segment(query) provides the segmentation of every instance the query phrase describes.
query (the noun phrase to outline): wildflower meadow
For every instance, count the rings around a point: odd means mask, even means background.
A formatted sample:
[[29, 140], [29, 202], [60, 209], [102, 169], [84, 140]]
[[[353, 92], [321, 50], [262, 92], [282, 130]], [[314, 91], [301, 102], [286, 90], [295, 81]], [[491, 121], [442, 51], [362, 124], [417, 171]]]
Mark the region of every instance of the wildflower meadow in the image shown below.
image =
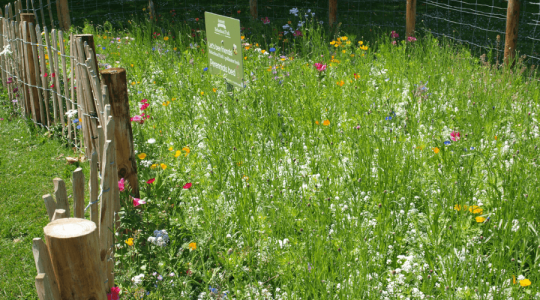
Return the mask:
[[116, 235], [115, 272], [116, 286], [110, 298], [116, 299], [540, 299], [540, 262], [538, 162], [540, 90], [536, 69], [518, 59], [512, 68], [503, 66], [493, 50], [481, 56], [463, 46], [427, 35], [406, 38], [400, 30], [365, 33], [335, 28], [329, 31], [310, 11], [291, 11], [287, 21], [264, 18], [241, 28], [245, 88], [229, 87], [223, 78], [209, 74], [203, 19], [180, 24], [159, 24], [133, 19], [120, 28], [87, 25], [81, 31], [93, 34], [100, 68], [121, 67], [127, 70], [131, 116], [141, 197], [131, 196], [129, 180], [119, 180], [122, 205], [120, 227]]

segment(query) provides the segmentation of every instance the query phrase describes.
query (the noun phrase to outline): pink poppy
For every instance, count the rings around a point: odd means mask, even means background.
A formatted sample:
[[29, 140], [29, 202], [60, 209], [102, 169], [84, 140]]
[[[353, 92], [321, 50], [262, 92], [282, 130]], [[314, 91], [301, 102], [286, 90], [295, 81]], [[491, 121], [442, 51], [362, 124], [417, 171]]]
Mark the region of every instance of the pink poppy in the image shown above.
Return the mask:
[[147, 182], [147, 184], [151, 184], [154, 183], [155, 179], [156, 178], [151, 178], [153, 179], [149, 179]]
[[125, 180], [123, 177], [118, 183], [118, 187], [120, 192], [124, 191], [125, 187]]
[[455, 131], [452, 131], [450, 135], [451, 136], [451, 140], [454, 141], [458, 141], [460, 138], [460, 133]]
[[112, 287], [111, 290], [111, 292], [107, 294], [107, 300], [119, 300], [120, 287]]
[[190, 189], [192, 187], [192, 183], [188, 183], [184, 185], [183, 188], [184, 189]]
[[146, 201], [142, 200], [141, 199], [132, 197], [133, 199], [133, 203], [134, 207], [136, 207], [142, 204], [146, 204]]
[[326, 70], [326, 65], [324, 65], [321, 63], [315, 63], [314, 65], [317, 69], [317, 71], [321, 72]]

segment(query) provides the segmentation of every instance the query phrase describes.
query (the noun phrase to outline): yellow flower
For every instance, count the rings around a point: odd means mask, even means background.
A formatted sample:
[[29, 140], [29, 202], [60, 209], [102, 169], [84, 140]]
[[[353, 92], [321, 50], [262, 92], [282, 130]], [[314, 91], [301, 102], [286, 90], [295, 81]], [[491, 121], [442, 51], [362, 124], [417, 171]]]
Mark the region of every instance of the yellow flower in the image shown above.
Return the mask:
[[245, 36], [241, 36], [241, 39], [244, 40], [245, 38]]
[[323, 125], [325, 126], [329, 126], [330, 125], [330, 121], [329, 120], [325, 120], [324, 122], [323, 120]]
[[250, 49], [249, 45], [248, 47], [247, 45], [245, 48], [246, 51]]
[[466, 205], [461, 206], [461, 205], [456, 204], [454, 207], [455, 210], [460, 211], [463, 209], [463, 210], [467, 210], [468, 206]]
[[286, 60], [286, 58], [282, 58], [279, 60], [284, 61]]
[[349, 45], [352, 43], [349, 41], [347, 41], [346, 44]]
[[138, 158], [142, 160], [146, 158], [147, 155], [144, 153], [140, 153], [139, 155], [138, 153]]
[[263, 55], [266, 51], [265, 50], [261, 50], [261, 52]]
[[177, 47], [175, 47], [174, 46], [173, 51], [177, 51]]
[[259, 46], [257, 42], [255, 45], [257, 48]]
[[163, 102], [162, 105], [164, 106], [168, 106], [170, 103], [170, 101], [165, 101], [167, 102]]
[[132, 67], [134, 67], [134, 64], [129, 65]]
[[153, 81], [153, 84], [156, 84], [156, 81]]
[[175, 157], [179, 157], [181, 153], [180, 149], [179, 151], [178, 149], [174, 155]]
[[164, 41], [168, 41], [169, 39], [170, 38], [166, 36], [165, 38], [164, 36]]
[[202, 95], [200, 96], [204, 95], [204, 92], [199, 93]]
[[494, 136], [494, 139], [497, 140], [499, 138], [496, 136]]
[[481, 223], [485, 221], [486, 219], [485, 217], [481, 217], [479, 216], [475, 218], [476, 222]]
[[133, 240], [135, 239], [131, 238], [128, 238], [128, 240], [125, 240], [125, 243], [129, 246], [133, 246], [134, 244]]
[[107, 36], [103, 36], [103, 39], [107, 39]]
[[440, 151], [440, 149], [436, 147], [435, 147], [433, 148], [432, 148], [435, 154], [438, 154]]
[[130, 84], [134, 85], [137, 83], [133, 82]]
[[338, 80], [337, 85], [341, 86], [340, 87], [344, 85], [344, 81], [342, 80], [340, 81], [339, 82]]
[[168, 149], [169, 151], [173, 151], [173, 147], [171, 145]]
[[157, 166], [157, 164], [152, 164], [150, 168], [153, 169], [155, 169]]
[[271, 67], [267, 69], [268, 72], [272, 71], [272, 68]]
[[165, 170], [167, 167], [168, 166], [162, 163], [160, 165], [163, 170]]
[[315, 124], [318, 125], [319, 125], [319, 121], [315, 121]]
[[363, 41], [358, 41], [359, 46], [360, 45], [363, 45]]
[[333, 45], [337, 42], [333, 41], [329, 43], [331, 44], [329, 45]]
[[218, 89], [214, 88], [212, 89], [214, 93], [218, 91], [216, 90]]
[[177, 98], [172, 98], [171, 101], [175, 101], [176, 99]]
[[186, 152], [185, 156], [186, 156], [190, 153], [190, 149], [187, 147], [183, 147], [185, 148], [181, 148], [183, 149], [181, 150]]
[[292, 21], [288, 21], [289, 26], [291, 23], [292, 25]]
[[513, 284], [516, 284], [516, 279], [514, 275], [512, 275], [513, 279]]
[[352, 54], [349, 56], [353, 57], [356, 55]]
[[347, 41], [345, 40], [349, 39], [345, 36], [341, 37], [342, 42], [343, 41]]
[[360, 79], [361, 76], [355, 73], [354, 74], [354, 78], [356, 79]]
[[246, 57], [245, 55], [244, 60], [247, 60], [247, 56]]
[[525, 287], [531, 285], [531, 281], [528, 279], [524, 279], [519, 281], [520, 285], [520, 286]]
[[342, 53], [346, 53], [346, 50], [342, 50]]
[[474, 205], [470, 207], [469, 206], [469, 211], [474, 214], [481, 214], [483, 213], [483, 209], [477, 206], [478, 205]]
[[189, 244], [189, 249], [192, 250], [196, 250], [197, 246], [197, 244], [193, 242]]
[[334, 47], [336, 47], [336, 48], [340, 46], [337, 44], [335, 44]]
[[144, 11], [147, 9], [145, 8], [141, 9]]
[[48, 54], [45, 54], [45, 59], [48, 60], [49, 58]]

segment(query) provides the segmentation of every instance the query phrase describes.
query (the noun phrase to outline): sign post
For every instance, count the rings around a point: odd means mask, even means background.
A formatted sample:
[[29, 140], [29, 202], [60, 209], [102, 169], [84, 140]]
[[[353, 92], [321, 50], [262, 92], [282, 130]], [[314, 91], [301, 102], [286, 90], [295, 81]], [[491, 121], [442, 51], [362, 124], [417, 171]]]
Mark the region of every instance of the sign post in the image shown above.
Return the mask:
[[209, 71], [213, 74], [218, 75], [222, 75], [228, 83], [240, 88], [244, 87], [243, 78], [243, 65], [242, 44], [240, 34], [240, 21], [235, 19], [207, 12], [205, 12], [205, 20], [207, 39], [209, 63]]

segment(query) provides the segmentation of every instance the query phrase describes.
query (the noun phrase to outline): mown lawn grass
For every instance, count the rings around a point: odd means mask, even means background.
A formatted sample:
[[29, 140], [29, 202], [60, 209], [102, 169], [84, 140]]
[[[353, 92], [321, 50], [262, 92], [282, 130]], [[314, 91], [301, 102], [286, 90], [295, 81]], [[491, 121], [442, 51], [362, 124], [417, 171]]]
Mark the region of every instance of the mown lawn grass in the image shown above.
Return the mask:
[[[10, 115], [7, 110], [0, 108], [0, 144], [0, 299], [37, 299], [34, 283], [36, 272], [32, 251], [32, 240], [36, 237], [43, 238], [43, 228], [48, 222], [47, 212], [41, 195], [54, 193], [53, 178], [62, 178], [66, 183], [69, 195], [71, 195], [71, 172], [77, 168], [79, 164], [67, 165], [65, 157], [73, 154], [73, 150], [66, 146], [59, 140], [45, 136], [45, 131], [34, 129], [18, 116]], [[8, 96], [3, 93], [0, 103], [4, 103]], [[87, 164], [81, 163], [83, 169], [87, 170]]]

